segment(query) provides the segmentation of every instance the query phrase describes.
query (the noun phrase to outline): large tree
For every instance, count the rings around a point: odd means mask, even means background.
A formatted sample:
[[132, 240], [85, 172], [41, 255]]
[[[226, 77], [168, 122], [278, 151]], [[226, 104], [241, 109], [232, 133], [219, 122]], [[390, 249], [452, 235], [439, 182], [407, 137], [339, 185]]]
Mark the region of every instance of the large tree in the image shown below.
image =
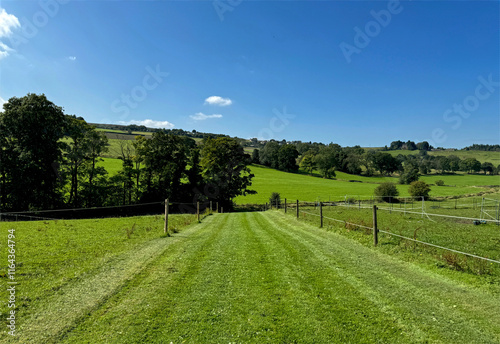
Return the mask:
[[294, 172], [298, 170], [298, 166], [296, 160], [299, 154], [295, 146], [290, 144], [286, 144], [281, 146], [278, 152], [278, 168], [283, 171]]
[[175, 200], [180, 198], [181, 180], [185, 175], [189, 148], [188, 141], [195, 142], [192, 139], [164, 133], [165, 132], [155, 132], [150, 140], [145, 140], [141, 145], [137, 147], [137, 153], [145, 166], [144, 170], [141, 174], [145, 185], [142, 195], [142, 201], [153, 201], [162, 200], [168, 198]]
[[381, 174], [387, 174], [389, 175], [399, 170], [402, 164], [394, 157], [388, 153], [377, 152], [372, 156], [373, 160], [373, 165], [376, 169], [380, 171]]
[[248, 167], [251, 161], [250, 156], [244, 153], [242, 146], [234, 139], [226, 137], [221, 137], [214, 139], [208, 139], [204, 142], [201, 153], [201, 160], [202, 174], [207, 185], [211, 186], [212, 191], [212, 198], [219, 200], [222, 206], [225, 206], [227, 210], [233, 206], [232, 200], [237, 196], [256, 193], [255, 191], [246, 189], [252, 184], [251, 180], [254, 176]]
[[3, 106], [4, 111], [0, 115], [2, 155], [2, 169], [1, 174], [4, 184], [2, 192], [8, 195], [2, 195], [3, 208], [19, 210], [54, 208], [62, 203], [62, 188], [64, 180], [60, 177], [59, 168], [62, 158], [61, 147], [66, 125], [66, 118], [61, 107], [57, 106], [47, 99], [45, 95], [29, 94], [21, 98], [13, 97]]
[[277, 141], [272, 140], [272, 141], [267, 142], [260, 152], [259, 156], [260, 162], [261, 164], [274, 168], [278, 168], [278, 152], [280, 147]]

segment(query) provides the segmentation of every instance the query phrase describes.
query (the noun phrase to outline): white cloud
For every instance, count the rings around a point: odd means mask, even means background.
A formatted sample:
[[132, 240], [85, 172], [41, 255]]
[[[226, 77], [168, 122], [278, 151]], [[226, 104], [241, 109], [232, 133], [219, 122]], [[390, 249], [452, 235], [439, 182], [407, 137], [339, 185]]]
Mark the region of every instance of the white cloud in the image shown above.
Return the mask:
[[0, 37], [6, 37], [10, 35], [12, 33], [12, 29], [15, 28], [20, 27], [20, 23], [17, 17], [11, 14], [9, 14], [4, 10], [6, 9], [1, 9], [0, 14]]
[[1, 112], [3, 108], [3, 104], [7, 103], [6, 102], [1, 96], [0, 98], [0, 110]]
[[72, 61], [75, 61], [77, 59], [76, 56], [69, 56], [68, 59]]
[[205, 104], [215, 105], [222, 106], [227, 106], [232, 104], [232, 100], [228, 98], [223, 98], [219, 96], [211, 96], [205, 99]]
[[207, 115], [200, 112], [199, 112], [194, 115], [191, 115], [190, 118], [197, 121], [209, 119], [214, 118], [220, 118], [224, 117], [220, 114], [217, 114]]
[[[7, 37], [11, 35], [13, 29], [20, 27], [20, 23], [17, 17], [13, 15], [6, 12], [5, 9], [0, 9], [0, 38]], [[0, 60], [8, 56], [14, 50], [8, 46], [4, 43], [0, 41]]]
[[13, 50], [14, 49], [12, 49], [6, 45], [4, 43], [0, 42], [0, 59], [1, 59], [8, 56]]
[[167, 121], [159, 121], [148, 119], [144, 120], [140, 120], [140, 121], [136, 120], [126, 121], [128, 122], [123, 121], [119, 121], [118, 124], [123, 125], [129, 125], [133, 124], [138, 125], [143, 125], [147, 127], [154, 128], [161, 128], [170, 129], [174, 128], [174, 124], [171, 123]]

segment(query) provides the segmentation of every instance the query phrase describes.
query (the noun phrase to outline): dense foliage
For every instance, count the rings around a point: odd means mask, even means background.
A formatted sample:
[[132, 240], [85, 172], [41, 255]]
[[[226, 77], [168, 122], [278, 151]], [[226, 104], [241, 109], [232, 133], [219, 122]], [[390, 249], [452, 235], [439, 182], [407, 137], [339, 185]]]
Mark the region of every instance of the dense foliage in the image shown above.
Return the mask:
[[80, 117], [65, 115], [61, 107], [56, 106], [43, 95], [29, 94], [21, 98], [14, 97], [4, 104], [4, 111], [0, 113], [0, 210], [18, 211], [29, 210], [109, 206], [161, 201], [167, 198], [174, 202], [194, 202], [198, 200], [215, 200], [231, 208], [233, 197], [252, 192], [246, 189], [251, 185], [252, 176], [247, 166], [251, 161], [237, 140], [227, 137], [208, 138], [201, 145], [201, 149], [192, 138], [172, 134], [163, 130], [154, 132], [150, 140], [138, 135], [132, 144], [122, 143], [121, 150], [122, 169], [112, 177], [99, 163], [108, 146], [107, 137]]

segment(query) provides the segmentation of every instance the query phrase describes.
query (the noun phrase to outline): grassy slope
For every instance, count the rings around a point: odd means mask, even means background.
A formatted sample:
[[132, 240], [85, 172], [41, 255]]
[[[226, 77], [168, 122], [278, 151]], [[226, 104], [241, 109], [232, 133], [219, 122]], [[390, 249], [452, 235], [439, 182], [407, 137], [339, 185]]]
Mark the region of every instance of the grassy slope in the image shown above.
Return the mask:
[[[258, 191], [256, 195], [239, 196], [235, 199], [237, 203], [263, 203], [267, 201], [272, 192], [279, 192], [282, 198], [293, 200], [297, 199], [310, 201], [319, 199], [323, 201], [338, 199], [346, 195], [353, 196], [372, 196], [374, 190], [380, 182], [389, 180], [397, 183], [397, 178], [386, 177], [382, 178], [378, 177], [373, 178], [348, 175], [339, 172], [336, 177], [363, 181], [363, 183], [353, 182], [342, 180], [331, 180], [299, 174], [287, 173], [252, 164], [251, 169], [255, 175], [251, 189]], [[438, 196], [460, 195], [476, 193], [485, 189], [465, 185], [500, 185], [500, 176], [472, 176], [464, 175], [462, 176], [441, 176], [435, 179], [444, 179], [446, 185], [456, 185], [461, 187], [437, 186], [432, 186], [431, 195]], [[408, 185], [396, 185], [401, 196], [408, 196]], [[425, 180], [433, 180], [435, 176], [421, 178]]]
[[[38, 319], [50, 323], [68, 315], [72, 323], [60, 332], [32, 333], [40, 338], [51, 334], [56, 335], [43, 342], [74, 343], [208, 343], [293, 343], [491, 343], [500, 341], [500, 312], [497, 298], [485, 291], [458, 283], [435, 273], [384, 255], [337, 234], [324, 231], [276, 212], [227, 214], [212, 216], [175, 237], [168, 248], [141, 269], [115, 293], [74, 323], [67, 307], [52, 317]], [[94, 293], [94, 288], [80, 290], [80, 299], [85, 300]], [[63, 289], [59, 298], [68, 297]], [[25, 338], [19, 337], [19, 342], [26, 342]]]
[[[257, 195], [240, 196], [236, 198], [236, 203], [265, 203], [272, 192], [278, 192], [289, 199], [316, 200], [319, 196], [321, 200], [336, 199], [345, 195], [352, 195], [371, 196], [377, 184], [387, 181], [398, 183], [398, 177], [383, 177], [379, 176], [369, 177], [352, 175], [337, 171], [337, 180], [329, 180], [318, 177], [313, 177], [303, 174], [287, 173], [252, 164], [251, 169], [255, 176], [251, 189], [258, 191]], [[440, 196], [473, 194], [484, 190], [472, 186], [491, 185], [500, 185], [500, 176], [456, 174], [458, 175], [434, 175], [424, 176], [420, 179], [432, 184], [438, 179], [445, 180], [445, 186], [439, 187], [433, 185], [431, 195]], [[98, 164], [104, 166], [111, 176], [115, 174], [123, 167], [120, 159], [104, 158], [104, 161]], [[408, 196], [408, 185], [397, 185], [401, 196]], [[350, 180], [356, 180], [364, 183], [347, 182]]]

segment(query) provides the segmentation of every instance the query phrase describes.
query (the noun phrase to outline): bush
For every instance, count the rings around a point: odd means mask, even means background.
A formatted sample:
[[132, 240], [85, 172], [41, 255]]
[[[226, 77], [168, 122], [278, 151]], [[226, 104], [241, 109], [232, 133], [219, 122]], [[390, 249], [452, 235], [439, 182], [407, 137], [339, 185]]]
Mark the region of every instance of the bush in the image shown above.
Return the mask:
[[374, 191], [375, 196], [382, 197], [382, 200], [386, 202], [391, 202], [395, 200], [393, 199], [399, 195], [399, 193], [395, 184], [390, 182], [385, 182], [376, 187]]
[[445, 184], [443, 180], [436, 180], [435, 183], [435, 185], [440, 186], [444, 186], [444, 184]]
[[279, 207], [281, 203], [281, 201], [280, 194], [276, 192], [273, 192], [270, 197], [269, 200], [270, 204], [275, 207], [277, 206]]
[[416, 181], [411, 183], [408, 191], [411, 196], [417, 198], [424, 197], [424, 199], [428, 197], [428, 195], [431, 190], [430, 186], [426, 183], [423, 181]]

